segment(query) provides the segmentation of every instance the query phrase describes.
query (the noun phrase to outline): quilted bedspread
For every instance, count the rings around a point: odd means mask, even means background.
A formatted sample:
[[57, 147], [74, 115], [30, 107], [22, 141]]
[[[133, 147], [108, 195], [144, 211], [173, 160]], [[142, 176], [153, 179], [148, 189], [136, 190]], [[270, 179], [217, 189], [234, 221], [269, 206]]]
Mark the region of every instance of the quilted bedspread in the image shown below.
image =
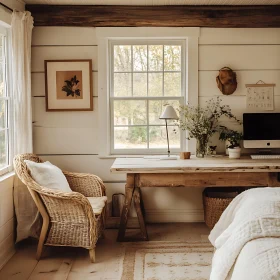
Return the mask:
[[[244, 192], [234, 199], [224, 212], [218, 222], [210, 233], [209, 240], [216, 249], [212, 262], [212, 268], [210, 280], [226, 280], [229, 274], [234, 265], [234, 269], [230, 274], [232, 280], [240, 280], [244, 279], [249, 280], [255, 280], [260, 279], [264, 280], [273, 279], [280, 279], [280, 192], [280, 188], [256, 188]], [[256, 246], [262, 243], [262, 247]], [[243, 265], [246, 263], [247, 259], [247, 266]], [[256, 240], [263, 239], [260, 241]]]

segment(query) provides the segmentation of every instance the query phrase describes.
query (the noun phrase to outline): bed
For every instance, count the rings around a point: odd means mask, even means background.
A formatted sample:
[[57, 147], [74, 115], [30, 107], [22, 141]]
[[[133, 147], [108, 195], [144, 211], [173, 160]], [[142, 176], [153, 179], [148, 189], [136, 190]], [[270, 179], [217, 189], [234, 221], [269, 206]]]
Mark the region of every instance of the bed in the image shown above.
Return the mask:
[[215, 248], [215, 252], [213, 258], [210, 280], [223, 280], [227, 279], [236, 280], [263, 280], [280, 279], [280, 188], [257, 188], [245, 191], [234, 199], [222, 215], [220, 219], [211, 232], [209, 236], [209, 240]]

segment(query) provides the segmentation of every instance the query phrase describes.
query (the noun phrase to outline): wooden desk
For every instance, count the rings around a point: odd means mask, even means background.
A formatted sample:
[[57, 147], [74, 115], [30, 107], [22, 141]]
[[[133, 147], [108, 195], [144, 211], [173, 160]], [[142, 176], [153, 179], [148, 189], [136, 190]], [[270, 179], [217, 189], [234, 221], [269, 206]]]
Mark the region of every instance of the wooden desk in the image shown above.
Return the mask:
[[212, 157], [201, 159], [193, 157], [189, 160], [165, 160], [137, 158], [117, 158], [111, 168], [111, 172], [116, 173], [127, 173], [127, 178], [125, 192], [125, 203], [122, 212], [118, 237], [118, 241], [125, 241], [125, 233], [128, 219], [128, 215], [131, 205], [133, 199], [140, 227], [142, 240], [148, 240], [148, 236], [142, 209], [140, 188], [149, 187], [232, 187], [236, 186], [243, 187], [258, 187], [263, 186], [276, 187], [280, 187], [280, 183], [278, 179], [278, 172], [280, 172], [280, 160], [253, 160], [247, 156], [240, 159], [230, 159], [227, 157]]

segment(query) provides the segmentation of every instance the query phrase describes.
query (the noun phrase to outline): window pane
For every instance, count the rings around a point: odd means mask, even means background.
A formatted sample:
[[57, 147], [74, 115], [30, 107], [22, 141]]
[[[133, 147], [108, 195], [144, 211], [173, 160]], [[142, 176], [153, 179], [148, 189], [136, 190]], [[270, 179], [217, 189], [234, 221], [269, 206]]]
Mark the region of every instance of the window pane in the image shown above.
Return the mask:
[[162, 96], [163, 94], [163, 74], [161, 73], [149, 73], [148, 91], [148, 95], [151, 96]]
[[123, 97], [131, 96], [132, 94], [131, 75], [131, 73], [115, 73], [114, 76], [114, 96]]
[[[155, 127], [150, 127], [149, 132], [149, 140], [150, 138], [149, 147], [151, 148], [166, 149], [167, 152], [167, 144], [166, 127], [162, 126], [157, 126]], [[180, 148], [180, 135], [178, 127], [174, 126], [168, 126], [169, 142], [170, 148]], [[172, 154], [172, 149], [171, 152]]]
[[0, 128], [6, 128], [6, 102], [5, 100], [0, 100]]
[[147, 123], [147, 115], [146, 111], [147, 105], [146, 106], [147, 102], [146, 100], [115, 100], [114, 103], [114, 124], [117, 125], [143, 125]]
[[140, 45], [138, 46], [133, 46], [133, 70], [136, 71], [147, 71], [147, 46], [145, 45]]
[[[168, 105], [172, 105], [176, 111], [176, 109], [179, 109], [179, 104], [180, 106], [179, 100], [150, 100], [149, 103], [149, 124], [155, 125], [160, 124], [165, 124], [165, 122], [164, 120], [160, 120], [159, 118], [164, 109], [165, 106]], [[168, 124], [174, 124], [174, 121], [169, 119]]]
[[131, 46], [129, 45], [115, 45], [114, 48], [114, 71], [117, 72], [131, 72]]
[[133, 96], [147, 96], [147, 73], [133, 73]]
[[[165, 121], [159, 119], [165, 105], [172, 105], [175, 109], [179, 108], [180, 100], [174, 100], [174, 96], [179, 97], [182, 93], [182, 52], [182, 46], [174, 41], [174, 45], [169, 41], [166, 46], [163, 41], [157, 41], [155, 44], [150, 41], [135, 42], [136, 44], [127, 45], [125, 41], [114, 46], [112, 58], [115, 58], [111, 66], [114, 68], [111, 86], [111, 97], [120, 97], [118, 98], [112, 98], [111, 107], [113, 126], [114, 140], [113, 149], [167, 149], [167, 144], [165, 126]], [[174, 124], [174, 120], [168, 120], [170, 143], [171, 148], [180, 148], [180, 133], [174, 133], [173, 129], [179, 130]], [[160, 98], [164, 96], [170, 100], [156, 100], [152, 97]], [[1, 114], [0, 116], [0, 126], [1, 124]]]
[[149, 45], [149, 71], [162, 71], [163, 69], [163, 46], [161, 45]]
[[167, 71], [180, 71], [181, 69], [181, 46], [164, 46], [164, 70]]
[[0, 132], [0, 168], [2, 168], [6, 166], [7, 164], [7, 156], [6, 145], [6, 141], [5, 130], [1, 131]]
[[165, 73], [164, 76], [164, 95], [167, 96], [181, 96], [181, 73]]
[[114, 148], [117, 149], [146, 149], [147, 147], [147, 130], [146, 126], [141, 127], [137, 126], [138, 127], [115, 127], [114, 130]]

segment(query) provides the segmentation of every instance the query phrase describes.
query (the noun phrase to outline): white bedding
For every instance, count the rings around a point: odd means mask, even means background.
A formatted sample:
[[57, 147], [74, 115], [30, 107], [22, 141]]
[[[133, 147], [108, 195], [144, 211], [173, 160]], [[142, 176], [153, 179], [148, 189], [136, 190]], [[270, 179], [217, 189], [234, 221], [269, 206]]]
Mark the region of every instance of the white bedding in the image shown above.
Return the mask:
[[280, 201], [280, 188], [259, 188], [246, 191], [236, 197], [224, 212], [219, 221], [211, 232], [209, 238], [210, 241], [216, 249], [213, 259], [210, 280], [225, 280], [236, 261], [236, 264], [232, 273], [232, 280], [280, 279], [279, 275], [280, 269], [279, 265], [280, 261]]
[[240, 253], [232, 270], [228, 279], [233, 280], [280, 280], [280, 238], [260, 238], [248, 242], [243, 248]]

